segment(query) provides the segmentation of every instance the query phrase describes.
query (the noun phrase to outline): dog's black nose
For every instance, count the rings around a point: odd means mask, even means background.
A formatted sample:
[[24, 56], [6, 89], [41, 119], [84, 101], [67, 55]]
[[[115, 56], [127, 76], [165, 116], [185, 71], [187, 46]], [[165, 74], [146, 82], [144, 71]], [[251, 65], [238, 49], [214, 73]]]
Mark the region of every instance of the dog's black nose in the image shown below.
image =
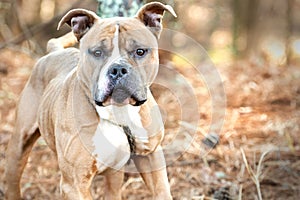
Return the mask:
[[129, 71], [128, 67], [125, 65], [115, 64], [117, 65], [113, 65], [109, 71], [109, 76], [113, 79], [118, 79], [123, 77], [127, 75]]

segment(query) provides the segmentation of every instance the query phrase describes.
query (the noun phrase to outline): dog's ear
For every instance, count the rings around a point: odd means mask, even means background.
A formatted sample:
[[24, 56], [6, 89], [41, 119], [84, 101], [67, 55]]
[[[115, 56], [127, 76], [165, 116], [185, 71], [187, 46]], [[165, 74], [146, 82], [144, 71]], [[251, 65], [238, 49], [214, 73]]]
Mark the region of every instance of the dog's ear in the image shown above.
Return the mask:
[[67, 23], [71, 28], [78, 41], [79, 41], [82, 36], [92, 27], [96, 20], [101, 19], [93, 12], [88, 10], [82, 9], [72, 9], [74, 10], [70, 10], [60, 21], [57, 28], [59, 30], [60, 27], [65, 23]]
[[162, 23], [161, 21], [165, 10], [166, 11], [170, 12], [174, 17], [178, 17], [177, 16], [172, 7], [168, 5], [165, 5], [159, 2], [152, 2], [147, 4], [146, 3], [143, 7], [142, 6], [138, 12], [137, 11], [136, 18], [137, 18], [147, 26], [156, 37], [159, 38], [162, 28]]

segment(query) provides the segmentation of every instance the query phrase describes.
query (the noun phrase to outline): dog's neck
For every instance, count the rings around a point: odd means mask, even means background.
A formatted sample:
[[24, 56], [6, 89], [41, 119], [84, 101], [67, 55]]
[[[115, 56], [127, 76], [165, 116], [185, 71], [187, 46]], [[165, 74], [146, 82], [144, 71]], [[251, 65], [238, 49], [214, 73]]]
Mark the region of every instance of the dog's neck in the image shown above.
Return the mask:
[[101, 121], [102, 120], [106, 120], [115, 125], [122, 127], [128, 127], [132, 133], [133, 134], [137, 137], [144, 138], [142, 137], [147, 137], [148, 134], [142, 124], [141, 117], [139, 112], [140, 110], [140, 106], [124, 105], [126, 106], [117, 106], [112, 105], [104, 107], [96, 106], [96, 109]]
[[119, 106], [111, 105], [104, 107], [96, 106], [96, 109], [100, 119], [104, 119], [118, 125], [123, 126], [127, 126], [132, 127], [136, 126], [138, 127], [142, 127], [141, 119], [139, 114], [140, 108], [139, 106], [135, 106], [129, 105]]

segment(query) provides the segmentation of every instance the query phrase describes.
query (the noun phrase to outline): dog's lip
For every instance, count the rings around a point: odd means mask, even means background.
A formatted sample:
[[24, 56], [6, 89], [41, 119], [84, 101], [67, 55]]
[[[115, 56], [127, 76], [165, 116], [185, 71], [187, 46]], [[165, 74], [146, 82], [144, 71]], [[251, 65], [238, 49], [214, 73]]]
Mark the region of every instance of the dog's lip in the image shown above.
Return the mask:
[[95, 104], [99, 106], [103, 107], [111, 105], [120, 106], [130, 105], [135, 106], [140, 106], [146, 102], [148, 100], [146, 99], [142, 100], [138, 100], [134, 97], [131, 97], [124, 100], [123, 102], [119, 103], [113, 100], [113, 97], [112, 99], [110, 95], [107, 99], [101, 102], [102, 101], [97, 101], [95, 98]]
[[136, 91], [132, 91], [132, 89], [123, 85], [117, 84], [119, 85], [110, 85], [115, 87], [104, 87], [107, 89], [103, 90], [100, 90], [102, 95], [96, 94], [95, 93], [94, 100], [95, 104], [103, 107], [111, 105], [122, 106], [129, 105], [136, 106], [140, 106], [147, 101], [147, 95], [145, 90], [144, 92], [140, 87], [140, 89]]

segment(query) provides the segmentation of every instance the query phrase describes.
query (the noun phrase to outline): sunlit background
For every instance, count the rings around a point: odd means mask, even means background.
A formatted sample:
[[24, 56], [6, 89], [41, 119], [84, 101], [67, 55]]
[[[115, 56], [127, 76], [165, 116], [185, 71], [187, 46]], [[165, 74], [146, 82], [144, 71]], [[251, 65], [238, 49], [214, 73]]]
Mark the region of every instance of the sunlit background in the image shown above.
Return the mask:
[[[185, 33], [193, 38], [207, 49], [212, 59], [217, 63], [231, 60], [236, 58], [248, 56], [256, 56], [269, 61], [275, 64], [292, 64], [299, 60], [300, 54], [299, 35], [300, 29], [299, 14], [300, 0], [275, 1], [271, 0], [258, 1], [244, 0], [229, 0], [225, 1], [217, 0], [196, 0], [178, 1], [162, 1], [173, 5], [178, 15], [178, 19], [174, 20], [169, 16], [168, 27]], [[1, 11], [0, 16], [1, 23], [0, 30], [1, 31], [0, 38], [6, 45], [10, 44], [21, 44], [40, 54], [44, 49], [45, 41], [54, 35], [59, 35], [63, 32], [55, 32], [55, 27], [57, 23], [56, 16], [61, 15], [70, 8], [79, 7], [87, 8], [96, 11], [97, 5], [97, 1], [90, 0], [86, 1], [64, 0], [60, 1], [52, 0], [33, 0], [25, 1], [18, 0], [14, 1], [1, 1], [0, 7]], [[174, 38], [174, 43], [182, 43], [181, 38]]]
[[[294, 200], [300, 197], [300, 90], [300, 0], [164, 0], [163, 2], [173, 6], [178, 16], [176, 19], [166, 12], [163, 22], [165, 27], [178, 32], [172, 32], [171, 38], [160, 39], [160, 44], [165, 45], [171, 41], [173, 48], [184, 51], [185, 56], [163, 51], [159, 52], [162, 66], [158, 79], [166, 85], [154, 85], [152, 89], [164, 117], [166, 132], [164, 145], [174, 142], [172, 147], [177, 148], [188, 140], [189, 148], [167, 167], [171, 188], [175, 200], [210, 199], [226, 200], [231, 199], [280, 199]], [[58, 37], [70, 31], [69, 26], [63, 26], [61, 30], [56, 31], [57, 23], [68, 10], [79, 7], [97, 11], [98, 0], [0, 0], [0, 200], [4, 197], [2, 177], [4, 172], [6, 146], [14, 131], [16, 106], [20, 94], [30, 74], [36, 60], [46, 53], [46, 45], [49, 38]], [[44, 141], [39, 139], [31, 154], [21, 182], [24, 199], [59, 199], [59, 182], [60, 176], [55, 155], [47, 147]], [[212, 92], [213, 88], [209, 88], [204, 74], [199, 73], [187, 58], [200, 60], [209, 57], [215, 65], [210, 69], [218, 69], [221, 82], [214, 82], [220, 89], [224, 87], [226, 95], [222, 100], [225, 104], [226, 118], [212, 120], [213, 113], [221, 110], [212, 103]], [[127, 173], [122, 190], [124, 199], [150, 199], [150, 194], [138, 175]], [[95, 199], [102, 199], [104, 183], [103, 177], [95, 177], [92, 193]], [[219, 137], [219, 143], [215, 148], [211, 147], [202, 154], [204, 142], [208, 135]], [[216, 133], [210, 129], [215, 123], [223, 125], [221, 130]], [[197, 49], [190, 48], [191, 41], [203, 47], [201, 54]], [[188, 103], [191, 99], [196, 101], [196, 109]], [[184, 110], [189, 114], [184, 120], [181, 116]], [[166, 152], [167, 160], [175, 158]], [[190, 138], [190, 132], [196, 133], [194, 138]], [[209, 74], [210, 68], [205, 66]], [[209, 56], [204, 56], [205, 51]]]

